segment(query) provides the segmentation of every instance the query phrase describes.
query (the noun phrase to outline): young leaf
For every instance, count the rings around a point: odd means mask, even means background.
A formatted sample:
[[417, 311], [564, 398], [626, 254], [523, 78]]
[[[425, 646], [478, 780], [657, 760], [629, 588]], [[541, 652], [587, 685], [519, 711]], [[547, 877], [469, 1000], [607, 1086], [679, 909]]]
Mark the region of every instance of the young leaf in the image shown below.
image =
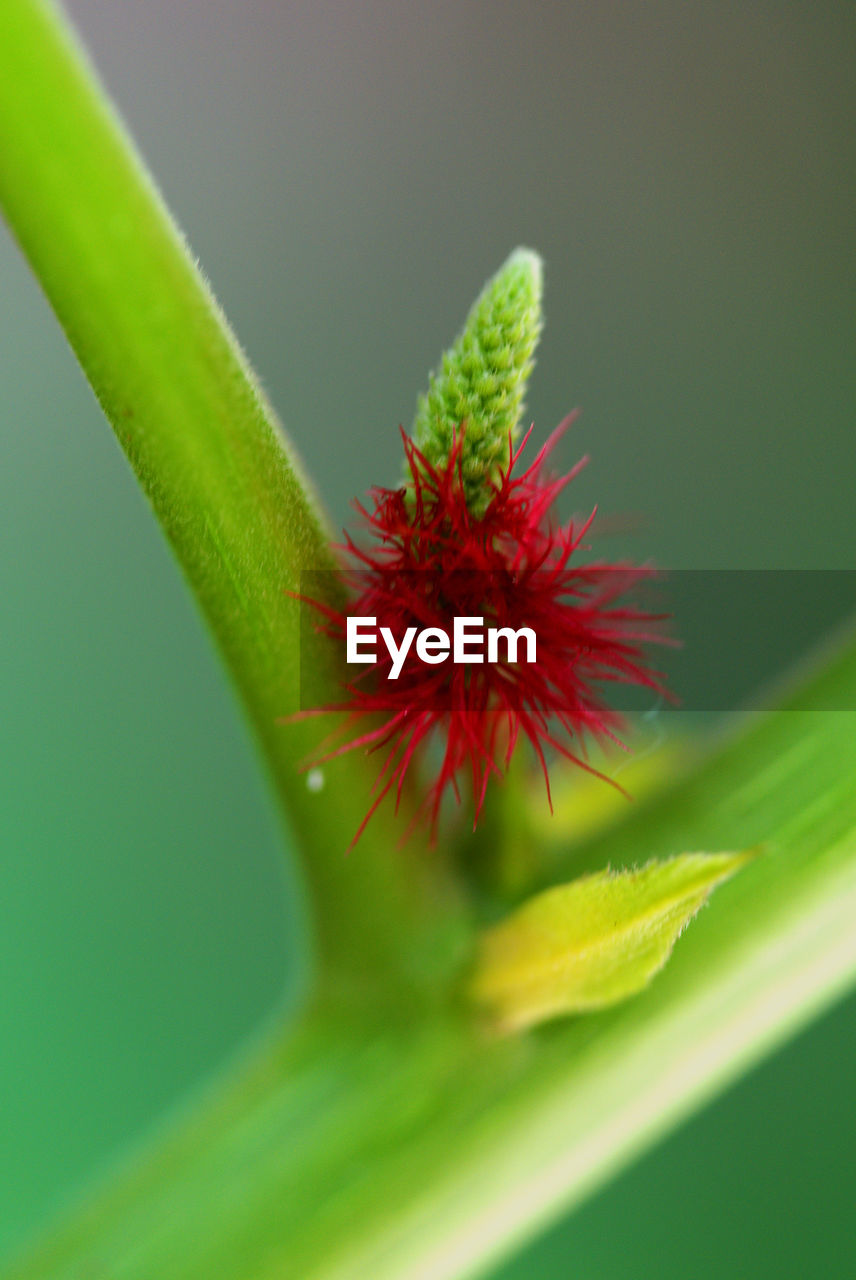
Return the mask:
[[542, 892], [482, 936], [471, 993], [476, 1002], [486, 1008], [504, 1031], [518, 1030], [555, 1016], [603, 1008], [639, 992], [665, 964], [680, 933], [708, 898], [713, 888], [736, 872], [751, 856], [745, 853], [693, 854], [652, 862], [635, 871], [603, 871]]
[[541, 328], [542, 261], [534, 251], [520, 247], [513, 252], [493, 278], [489, 280], [473, 306], [455, 343], [443, 356], [439, 370], [430, 376], [429, 390], [419, 400], [412, 436], [417, 446], [434, 466], [440, 468], [447, 462], [455, 435], [465, 423], [466, 433], [462, 467], [463, 483], [469, 509], [481, 516], [492, 494], [486, 482], [509, 457], [509, 438], [515, 435], [523, 408], [523, 395]]

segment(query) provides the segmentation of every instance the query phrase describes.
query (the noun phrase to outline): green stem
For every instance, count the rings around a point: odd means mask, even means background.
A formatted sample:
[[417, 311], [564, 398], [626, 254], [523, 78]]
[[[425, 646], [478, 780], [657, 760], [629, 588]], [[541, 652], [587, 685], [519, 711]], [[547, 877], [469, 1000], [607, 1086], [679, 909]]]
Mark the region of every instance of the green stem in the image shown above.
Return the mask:
[[333, 568], [327, 530], [291, 449], [218, 305], [141, 161], [57, 7], [38, 0], [4, 0], [0, 8], [0, 203], [149, 499], [216, 636], [266, 759], [281, 804], [299, 836], [325, 972], [334, 981], [382, 975], [386, 985], [422, 972], [435, 949], [434, 925], [447, 889], [425, 879], [437, 865], [411, 846], [409, 858], [396, 854], [392, 826], [379, 815], [349, 859], [344, 853], [368, 806], [374, 768], [353, 755], [326, 767], [326, 788], [313, 794], [300, 768], [332, 727], [327, 718], [284, 726], [277, 721], [298, 709], [300, 660], [313, 677], [307, 693], [315, 705], [340, 698], [322, 641], [310, 639], [299, 653], [298, 605], [285, 592], [300, 590], [300, 570]]
[[440, 1013], [404, 1027], [395, 1020], [311, 1014], [292, 1035], [257, 1046], [252, 1060], [238, 1068], [142, 1162], [109, 1186], [3, 1280], [152, 1280], [167, 1277], [183, 1280], [454, 1280], [477, 1273], [558, 1208], [575, 1203], [843, 991], [856, 973], [856, 713], [826, 709], [855, 705], [856, 645], [800, 697], [805, 710], [774, 714], [756, 725], [673, 791], [597, 844], [597, 854], [617, 866], [644, 860], [651, 852], [735, 848], [749, 837], [761, 847], [751, 865], [723, 887], [678, 945], [669, 966], [642, 995], [599, 1014], [564, 1021], [527, 1036], [493, 1040]]

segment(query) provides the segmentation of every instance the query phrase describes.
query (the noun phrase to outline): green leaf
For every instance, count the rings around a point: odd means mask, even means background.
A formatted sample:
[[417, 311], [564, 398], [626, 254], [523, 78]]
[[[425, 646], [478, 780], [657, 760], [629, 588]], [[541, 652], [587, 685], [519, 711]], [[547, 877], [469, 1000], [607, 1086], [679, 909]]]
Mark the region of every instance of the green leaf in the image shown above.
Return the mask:
[[523, 407], [523, 397], [541, 327], [542, 261], [534, 251], [520, 247], [513, 252], [477, 298], [455, 343], [443, 356], [439, 370], [430, 376], [429, 392], [420, 397], [413, 429], [414, 442], [435, 467], [447, 462], [454, 436], [466, 424], [461, 473], [468, 505], [475, 515], [482, 514], [491, 496], [487, 482], [509, 458], [509, 439], [516, 435]]
[[735, 873], [751, 855], [692, 853], [661, 861], [652, 861], [638, 870], [602, 871], [540, 893], [482, 936], [470, 993], [504, 1031], [518, 1030], [558, 1015], [601, 1009], [619, 1002], [643, 989], [666, 962], [682, 930], [706, 901], [712, 889]]

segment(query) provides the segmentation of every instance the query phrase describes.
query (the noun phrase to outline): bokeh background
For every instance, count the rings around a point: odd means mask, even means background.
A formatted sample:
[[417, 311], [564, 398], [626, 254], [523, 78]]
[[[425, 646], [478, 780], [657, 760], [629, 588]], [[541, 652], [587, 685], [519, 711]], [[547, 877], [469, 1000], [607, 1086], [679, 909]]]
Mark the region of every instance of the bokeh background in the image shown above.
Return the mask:
[[[574, 486], [573, 506], [634, 515], [636, 532], [613, 534], [609, 547], [679, 568], [853, 568], [854, 445], [856, 7], [846, 3], [423, 3], [244, 0], [69, 0], [69, 8], [339, 526], [352, 496], [399, 475], [398, 423], [410, 424], [417, 392], [485, 279], [518, 242], [535, 246], [547, 260], [546, 326], [527, 409], [541, 438], [576, 403], [585, 410], [559, 461], [590, 451], [594, 462]], [[17, 1246], [63, 1203], [148, 1135], [301, 989], [307, 942], [299, 896], [247, 734], [183, 582], [52, 317], [9, 237], [0, 230], [0, 839], [0, 1255]], [[495, 1272], [494, 1279], [855, 1275], [854, 1202], [856, 998], [852, 996], [565, 1221]]]

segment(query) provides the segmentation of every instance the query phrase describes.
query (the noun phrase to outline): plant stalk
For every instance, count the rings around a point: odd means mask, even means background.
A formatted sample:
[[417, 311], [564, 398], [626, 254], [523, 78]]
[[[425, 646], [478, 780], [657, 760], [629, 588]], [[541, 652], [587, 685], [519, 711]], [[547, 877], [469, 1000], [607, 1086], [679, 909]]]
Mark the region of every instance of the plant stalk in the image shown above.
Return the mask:
[[491, 1263], [559, 1210], [580, 1200], [845, 990], [856, 974], [856, 712], [826, 709], [855, 705], [856, 645], [851, 644], [794, 710], [768, 716], [671, 792], [597, 843], [597, 853], [619, 867], [655, 852], [732, 847], [748, 836], [759, 844], [759, 856], [724, 887], [681, 939], [666, 970], [640, 996], [598, 1014], [568, 1019], [527, 1035], [495, 1039], [440, 1011], [408, 1026], [386, 1017], [309, 1015], [291, 1036], [268, 1039], [150, 1152], [9, 1273], [3, 1280], [154, 1280], [282, 1280], [454, 1280], [484, 1274]]
[[378, 813], [350, 858], [344, 854], [368, 807], [376, 765], [353, 754], [324, 766], [324, 791], [310, 791], [302, 767], [316, 755], [333, 722], [327, 717], [286, 725], [278, 722], [300, 708], [300, 669], [307, 706], [340, 700], [327, 642], [305, 627], [301, 652], [298, 603], [286, 593], [300, 591], [300, 570], [333, 569], [327, 528], [291, 447], [194, 259], [59, 8], [42, 0], [4, 0], [0, 10], [0, 202], [192, 587], [248, 714], [279, 800], [300, 845], [324, 974], [333, 986], [418, 985], [443, 964], [437, 928], [447, 937], [451, 895], [435, 857], [425, 858], [417, 838], [404, 855], [394, 848], [402, 828]]

